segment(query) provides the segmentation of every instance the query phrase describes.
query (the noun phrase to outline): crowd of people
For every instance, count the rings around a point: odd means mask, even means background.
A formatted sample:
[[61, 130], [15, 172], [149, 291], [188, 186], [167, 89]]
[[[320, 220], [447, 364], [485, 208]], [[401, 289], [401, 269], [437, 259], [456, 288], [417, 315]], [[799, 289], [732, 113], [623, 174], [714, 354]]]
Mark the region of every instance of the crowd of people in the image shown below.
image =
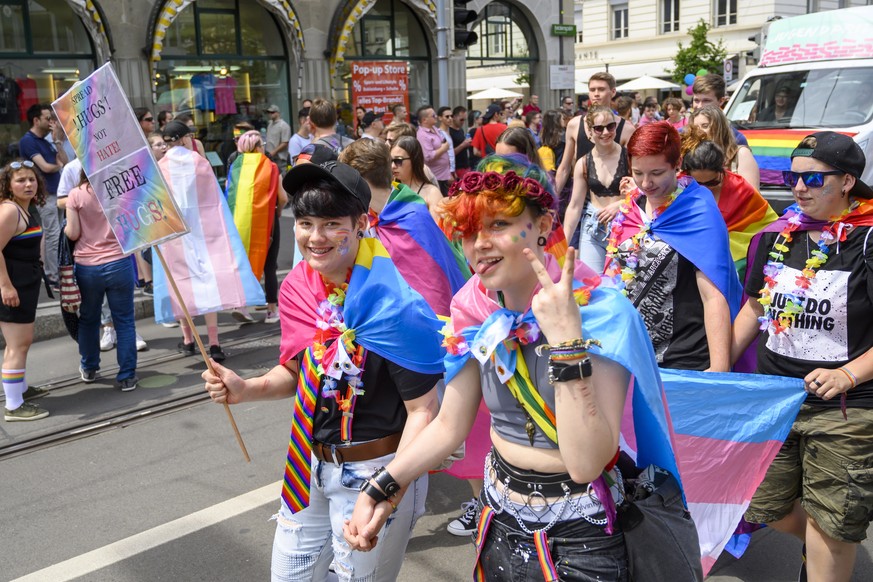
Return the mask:
[[[193, 138], [190, 120], [159, 118], [158, 133], [151, 110], [136, 115], [193, 233], [160, 247], [193, 315], [205, 316], [212, 369], [203, 373], [207, 392], [219, 404], [291, 398], [292, 422], [272, 556], [272, 580], [323, 580], [331, 567], [341, 580], [395, 580], [414, 524], [423, 513], [428, 471], [439, 468], [469, 482], [473, 495], [447, 530], [476, 539], [476, 579], [628, 580], [629, 559], [617, 510], [625, 507], [623, 479], [635, 477], [633, 461], [620, 450], [622, 423], [634, 423], [638, 454], [675, 473], [679, 464], [655, 427], [671, 422], [657, 370], [738, 371], [801, 378], [808, 395], [797, 419], [746, 513], [749, 524], [765, 524], [804, 540], [803, 576], [811, 580], [850, 580], [856, 551], [873, 517], [873, 415], [873, 326], [873, 250], [868, 250], [873, 192], [861, 179], [867, 160], [849, 136], [825, 131], [807, 136], [794, 147], [784, 178], [797, 203], [779, 217], [759, 192], [759, 170], [747, 143], [724, 116], [725, 83], [717, 74], [696, 77], [691, 104], [672, 96], [662, 102], [617, 93], [613, 75], [598, 72], [589, 79], [587, 101], [563, 98], [558, 109], [541, 110], [539, 100], [492, 103], [483, 111], [424, 104], [411, 113], [401, 104], [384, 114], [359, 108], [353, 130], [341, 130], [333, 102], [313, 98], [298, 112], [296, 134], [272, 104], [265, 137], [246, 121], [237, 125], [224, 193]], [[116, 334], [120, 390], [136, 388], [137, 337], [131, 309], [135, 284], [153, 289], [157, 321], [182, 326], [181, 352], [194, 355], [198, 341], [167, 286], [167, 273], [147, 255], [123, 257], [83, 175], [63, 202], [82, 296], [79, 338], [82, 381], [94, 381], [99, 366], [101, 321], [111, 320]], [[49, 412], [31, 401], [46, 394], [26, 383], [25, 372], [42, 272], [38, 251], [46, 226], [36, 218], [52, 196], [47, 177], [73, 162], [36, 153], [6, 166], [0, 175], [0, 327], [7, 342], [2, 368], [7, 421], [38, 420]], [[266, 323], [281, 323], [280, 364], [262, 376], [241, 379], [227, 362], [218, 337], [217, 313], [228, 309], [241, 323], [254, 321], [247, 308], [267, 303]], [[636, 425], [623, 411], [630, 381], [652, 417], [660, 421]], [[279, 286], [276, 258], [296, 246], [303, 258]], [[295, 217], [294, 231], [280, 237], [279, 216], [286, 204]], [[49, 131], [52, 119], [35, 110], [33, 127]]]

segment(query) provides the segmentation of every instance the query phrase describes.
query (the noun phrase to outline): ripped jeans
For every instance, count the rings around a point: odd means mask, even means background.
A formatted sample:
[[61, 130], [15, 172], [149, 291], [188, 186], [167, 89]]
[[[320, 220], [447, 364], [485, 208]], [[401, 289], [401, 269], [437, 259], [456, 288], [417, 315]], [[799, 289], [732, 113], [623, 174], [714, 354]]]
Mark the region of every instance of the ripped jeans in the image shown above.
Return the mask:
[[379, 533], [376, 548], [369, 552], [353, 552], [343, 537], [343, 522], [351, 517], [362, 484], [377, 469], [389, 463], [394, 457], [394, 453], [367, 461], [339, 464], [320, 461], [312, 457], [310, 505], [300, 512], [292, 515], [283, 501], [276, 518], [278, 523], [273, 546], [271, 570], [271, 581], [276, 582], [306, 581], [321, 582], [327, 579], [328, 567], [333, 562], [336, 575], [341, 582], [394, 582], [399, 575], [407, 544], [415, 524], [424, 512], [428, 483], [426, 474], [410, 485], [398, 506]]

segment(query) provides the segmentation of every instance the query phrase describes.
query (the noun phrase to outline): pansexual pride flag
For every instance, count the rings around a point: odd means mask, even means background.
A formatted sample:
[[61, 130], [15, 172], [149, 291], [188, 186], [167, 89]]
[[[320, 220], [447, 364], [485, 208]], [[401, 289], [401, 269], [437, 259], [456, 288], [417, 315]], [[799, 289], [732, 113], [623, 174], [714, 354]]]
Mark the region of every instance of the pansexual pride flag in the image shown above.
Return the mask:
[[421, 294], [437, 315], [448, 316], [452, 297], [464, 284], [470, 276], [471, 272], [461, 251], [450, 243], [431, 216], [423, 199], [405, 185], [397, 183], [381, 213], [376, 217], [371, 216], [371, 223], [375, 228], [376, 234], [390, 255], [399, 272], [410, 286]]
[[[755, 491], [762, 481], [770, 464], [782, 445], [806, 396], [801, 379], [751, 374], [721, 373], [660, 369], [674, 432], [674, 444], [687, 503], [698, 530], [704, 574], [708, 573], [734, 532]], [[626, 428], [634, 425], [624, 420], [622, 424], [623, 450], [636, 450], [636, 439]]]
[[276, 165], [261, 153], [243, 153], [235, 159], [229, 170], [225, 193], [228, 204], [254, 274], [257, 279], [261, 279], [268, 250], [270, 245], [275, 216], [279, 183], [279, 171]]

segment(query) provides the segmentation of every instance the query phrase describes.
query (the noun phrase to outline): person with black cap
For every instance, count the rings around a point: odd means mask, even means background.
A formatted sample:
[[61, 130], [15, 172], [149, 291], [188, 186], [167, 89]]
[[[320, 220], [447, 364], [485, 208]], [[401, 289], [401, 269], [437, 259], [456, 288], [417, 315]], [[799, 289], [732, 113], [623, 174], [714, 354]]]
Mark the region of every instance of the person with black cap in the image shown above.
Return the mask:
[[[380, 532], [379, 547], [375, 553], [353, 552], [342, 536], [342, 528], [367, 477], [394, 458], [395, 452], [428, 424], [438, 408], [435, 387], [443, 371], [440, 323], [427, 303], [404, 282], [383, 246], [376, 238], [365, 238], [371, 193], [366, 181], [352, 168], [339, 162], [305, 163], [292, 168], [283, 181], [295, 216], [295, 236], [303, 257], [282, 284], [279, 301], [282, 334], [279, 365], [260, 377], [244, 380], [228, 369], [216, 364], [214, 373], [204, 372], [205, 387], [215, 402], [234, 404], [254, 400], [295, 398], [291, 434], [272, 556], [272, 580], [325, 580], [331, 561], [340, 580], [396, 581], [412, 529], [424, 509], [427, 481], [425, 477], [400, 490], [391, 489], [388, 498], [395, 510], [391, 523]], [[371, 486], [363, 489], [376, 496], [384, 493]]]
[[384, 124], [382, 120], [383, 114], [370, 111], [364, 112], [364, 114], [360, 124], [362, 131], [361, 137], [365, 139], [372, 139], [379, 140], [382, 132], [384, 128]]
[[503, 110], [499, 104], [492, 103], [482, 116], [482, 126], [478, 129], [473, 137], [472, 143], [475, 155], [482, 157], [493, 154], [495, 149], [498, 138], [507, 127], [503, 122]]
[[873, 190], [861, 180], [866, 161], [863, 151], [849, 136], [825, 130], [805, 137], [791, 154], [791, 169], [783, 172], [785, 184], [792, 189], [796, 204], [755, 238], [750, 246], [746, 291], [750, 297], [735, 321], [732, 355], [734, 362], [758, 336], [757, 366], [760, 373], [802, 378], [807, 397], [789, 434], [753, 498], [745, 517], [751, 523], [765, 523], [777, 530], [797, 536], [806, 544], [801, 579], [817, 580], [850, 580], [858, 545], [864, 539], [873, 514], [873, 362], [873, 204]]

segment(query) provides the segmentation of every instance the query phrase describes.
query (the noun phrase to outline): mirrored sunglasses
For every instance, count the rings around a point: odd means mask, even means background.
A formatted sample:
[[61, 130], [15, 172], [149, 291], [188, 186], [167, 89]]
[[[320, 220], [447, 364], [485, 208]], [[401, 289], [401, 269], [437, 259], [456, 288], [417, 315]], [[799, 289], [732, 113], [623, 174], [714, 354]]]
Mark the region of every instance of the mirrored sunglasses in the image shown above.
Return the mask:
[[793, 188], [797, 185], [798, 181], [802, 179], [806, 187], [813, 188], [819, 188], [823, 186], [824, 180], [824, 176], [833, 175], [841, 175], [845, 173], [841, 171], [822, 171], [796, 172], [787, 170], [782, 172], [784, 184], [789, 188]]

